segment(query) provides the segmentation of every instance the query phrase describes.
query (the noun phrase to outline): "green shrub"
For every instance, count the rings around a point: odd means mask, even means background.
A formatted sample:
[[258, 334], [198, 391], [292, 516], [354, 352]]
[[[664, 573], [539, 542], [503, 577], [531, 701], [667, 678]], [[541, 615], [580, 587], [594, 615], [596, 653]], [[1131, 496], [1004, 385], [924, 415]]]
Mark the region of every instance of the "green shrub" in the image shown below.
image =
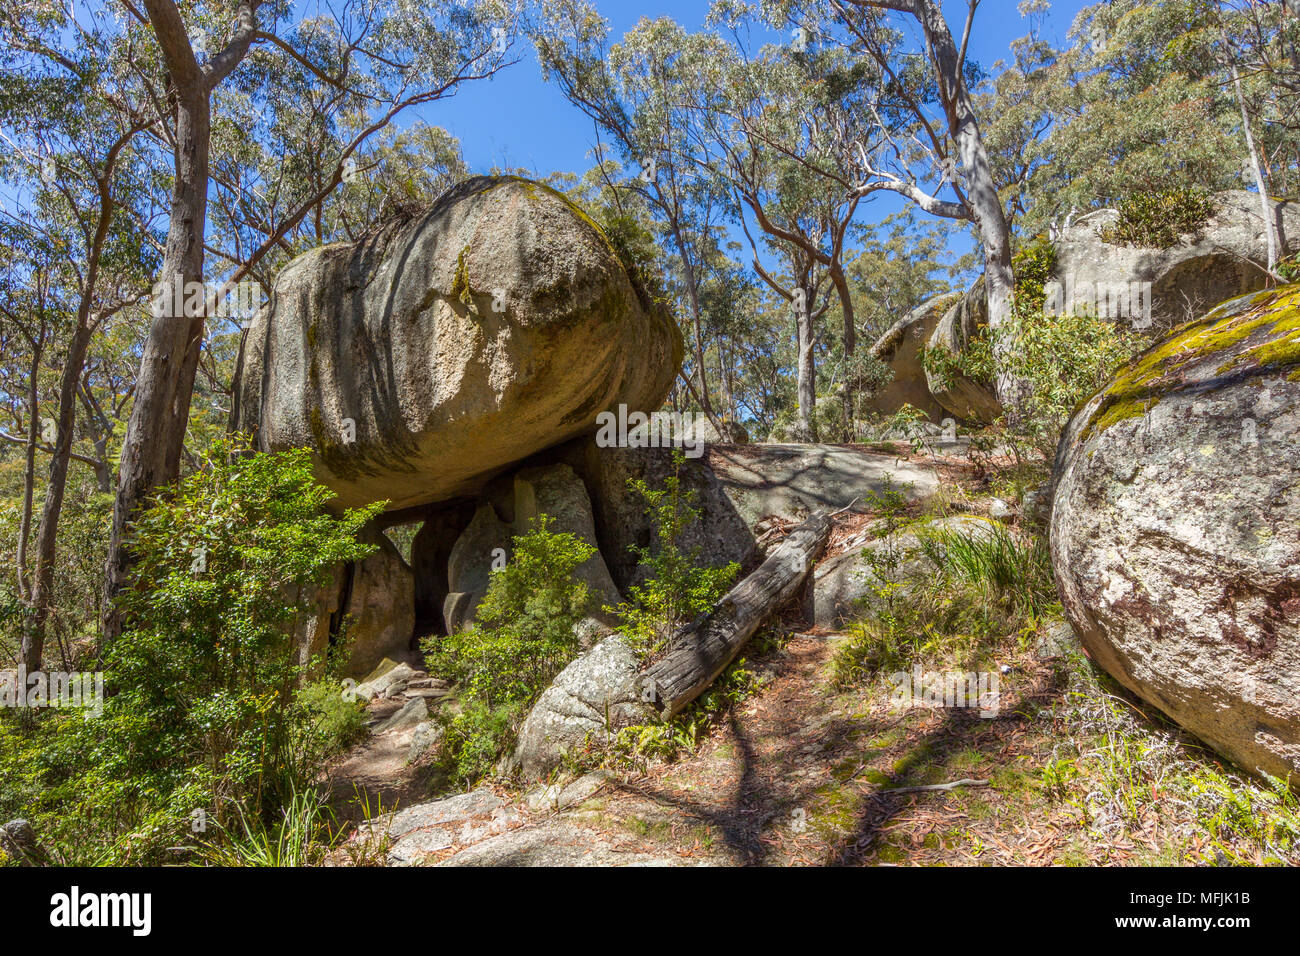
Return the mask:
[[1053, 277], [1057, 264], [1057, 251], [1046, 236], [1037, 236], [1022, 245], [1013, 255], [1012, 266], [1015, 279], [1015, 304], [1019, 310], [1031, 312], [1041, 312], [1046, 302], [1046, 285]]
[[352, 695], [344, 696], [337, 681], [329, 679], [320, 679], [309, 684], [298, 690], [297, 699], [306, 719], [303, 724], [304, 745], [313, 753], [325, 757], [341, 751], [365, 737], [367, 721], [364, 703]]
[[1055, 610], [1055, 592], [1046, 543], [1040, 539], [1022, 540], [994, 521], [984, 530], [922, 529], [919, 553], [928, 559], [934, 570], [912, 575], [905, 573], [909, 557], [890, 536], [885, 547], [867, 556], [866, 580], [871, 592], [859, 616], [846, 627], [848, 637], [838, 648], [831, 664], [833, 682], [840, 687], [853, 686], [880, 673], [906, 670], [922, 658], [938, 658], [960, 669], [985, 661], [1002, 637], [1035, 632], [1038, 618]]
[[1015, 438], [1025, 441], [1049, 460], [1053, 457], [1061, 430], [1074, 410], [1112, 377], [1116, 371], [1145, 347], [1141, 336], [1118, 323], [1084, 312], [1068, 315], [1051, 315], [1040, 312], [1018, 313], [1006, 332], [1012, 343], [1007, 352], [1007, 370], [1027, 387], [1027, 395], [1015, 424]]
[[655, 546], [649, 548], [633, 547], [634, 552], [648, 571], [648, 581], [629, 589], [630, 600], [610, 610], [619, 616], [621, 633], [631, 646], [646, 658], [661, 652], [677, 629], [711, 608], [733, 583], [740, 567], [734, 562], [719, 568], [700, 568], [700, 548], [685, 548], [683, 542], [686, 530], [699, 519], [696, 492], [682, 488], [681, 472], [686, 459], [681, 451], [673, 451], [673, 474], [667, 477], [661, 489], [652, 489], [641, 479], [630, 479], [628, 487], [645, 501], [647, 514], [654, 526]]
[[[354, 540], [359, 528], [383, 507], [379, 504], [332, 517], [323, 508], [333, 493], [314, 482], [309, 451], [249, 455], [233, 438], [208, 451], [196, 472], [167, 489], [138, 516], [130, 544], [136, 559], [129, 585], [120, 598], [126, 629], [102, 657], [106, 698], [101, 717], [75, 712], [41, 712], [29, 731], [8, 729], [6, 751], [25, 753], [37, 791], [27, 809], [68, 862], [156, 863], [174, 858], [166, 849], [189, 838], [193, 814], [221, 829], [241, 819], [270, 823], [307, 788], [327, 747], [313, 693], [295, 694], [304, 671], [297, 660], [294, 626], [310, 613], [313, 588], [331, 578], [335, 564], [361, 559], [372, 549]], [[338, 713], [327, 723], [338, 729]]]
[[441, 754], [442, 766], [458, 781], [470, 785], [489, 773], [498, 758], [510, 747], [518, 723], [555, 676], [581, 651], [574, 627], [589, 611], [588, 587], [573, 577], [576, 571], [596, 550], [570, 533], [552, 531], [551, 516], [540, 515], [529, 532], [514, 539], [513, 558], [504, 568], [494, 572], [474, 623], [458, 633], [425, 641], [433, 670], [461, 684], [462, 713], [446, 719]]
[[1101, 229], [1099, 235], [1106, 242], [1118, 245], [1165, 249], [1176, 245], [1184, 235], [1196, 235], [1215, 211], [1213, 198], [1207, 191], [1197, 188], [1180, 188], [1171, 190], [1138, 192], [1120, 201], [1117, 206], [1118, 218], [1114, 224]]

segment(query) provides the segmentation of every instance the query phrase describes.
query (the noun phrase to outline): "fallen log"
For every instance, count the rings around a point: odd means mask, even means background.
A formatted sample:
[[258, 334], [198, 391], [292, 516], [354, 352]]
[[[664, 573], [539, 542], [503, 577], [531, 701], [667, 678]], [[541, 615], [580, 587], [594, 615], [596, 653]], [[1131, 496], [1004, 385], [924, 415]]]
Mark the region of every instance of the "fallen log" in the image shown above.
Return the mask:
[[759, 567], [730, 590], [708, 615], [679, 631], [672, 640], [665, 655], [646, 669], [641, 680], [642, 698], [667, 718], [676, 715], [704, 691], [736, 656], [762, 623], [799, 590], [828, 538], [832, 522], [826, 512], [818, 512], [794, 529]]

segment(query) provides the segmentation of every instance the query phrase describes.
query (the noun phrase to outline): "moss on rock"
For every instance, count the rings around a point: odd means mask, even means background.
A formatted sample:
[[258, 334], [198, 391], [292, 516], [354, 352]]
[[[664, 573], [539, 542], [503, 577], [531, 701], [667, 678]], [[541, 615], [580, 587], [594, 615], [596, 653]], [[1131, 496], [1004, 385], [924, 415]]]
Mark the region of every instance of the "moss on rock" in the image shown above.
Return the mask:
[[[1146, 414], [1166, 391], [1185, 382], [1193, 370], [1219, 355], [1227, 359], [1215, 367], [1215, 374], [1226, 375], [1236, 371], [1248, 374], [1260, 374], [1300, 365], [1300, 283], [1271, 290], [1254, 293], [1225, 302], [1201, 318], [1185, 324], [1131, 362], [1105, 387], [1081, 437], [1086, 438], [1124, 420]], [[1294, 380], [1295, 371], [1287, 375]]]

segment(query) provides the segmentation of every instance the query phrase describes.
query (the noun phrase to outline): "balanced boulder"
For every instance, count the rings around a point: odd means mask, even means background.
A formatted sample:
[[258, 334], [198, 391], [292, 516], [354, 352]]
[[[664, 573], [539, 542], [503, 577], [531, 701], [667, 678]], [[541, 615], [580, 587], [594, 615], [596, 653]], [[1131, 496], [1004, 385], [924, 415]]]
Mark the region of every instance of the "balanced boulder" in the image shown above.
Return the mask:
[[870, 355], [889, 366], [892, 376], [890, 380], [872, 393], [866, 400], [866, 406], [881, 415], [888, 416], [898, 411], [906, 404], [918, 409], [934, 421], [939, 421], [948, 412], [931, 394], [922, 360], [922, 353], [939, 321], [960, 298], [958, 294], [945, 294], [931, 298], [894, 323], [872, 346]]
[[242, 351], [232, 414], [233, 427], [252, 434], [262, 450], [311, 447], [319, 479], [338, 493], [337, 508], [387, 500], [391, 511], [476, 493], [491, 475], [539, 450], [594, 430], [596, 414], [622, 403], [638, 411], [658, 409], [677, 373], [682, 357], [681, 337], [673, 320], [640, 289], [599, 227], [558, 191], [518, 177], [474, 177], [446, 192], [428, 212], [412, 220], [387, 224], [357, 242], [331, 244], [299, 256], [281, 271], [267, 304], [253, 320]]

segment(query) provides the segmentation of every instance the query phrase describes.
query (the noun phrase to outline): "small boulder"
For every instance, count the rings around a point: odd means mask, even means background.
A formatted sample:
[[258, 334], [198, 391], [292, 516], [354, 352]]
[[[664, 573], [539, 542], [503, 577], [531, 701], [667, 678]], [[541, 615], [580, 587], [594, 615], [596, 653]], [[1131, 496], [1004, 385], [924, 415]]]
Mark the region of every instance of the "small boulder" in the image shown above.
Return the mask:
[[[931, 395], [947, 412], [966, 422], [989, 424], [1003, 413], [991, 383], [978, 380], [955, 370], [937, 371], [926, 369], [926, 380]], [[963, 355], [969, 344], [987, 325], [987, 306], [984, 283], [981, 279], [949, 308], [937, 322], [927, 344], [928, 350], [942, 350], [955, 358]]]
[[0, 865], [6, 862], [5, 858], [14, 861], [19, 866], [41, 866], [47, 862], [47, 855], [39, 843], [34, 830], [26, 819], [16, 818], [0, 826]]
[[939, 321], [955, 303], [960, 295], [949, 293], [931, 298], [895, 322], [872, 346], [871, 355], [888, 366], [893, 374], [890, 381], [872, 393], [865, 401], [865, 406], [883, 416], [893, 415], [905, 405], [912, 405], [936, 422], [947, 413], [931, 393], [921, 355]]
[[584, 484], [566, 463], [542, 467], [528, 468], [515, 475], [514, 494], [515, 533], [522, 536], [531, 529], [540, 514], [552, 517], [551, 530], [558, 533], [568, 533], [597, 550], [575, 570], [575, 577], [588, 587], [590, 602], [590, 615], [613, 624], [613, 617], [602, 609], [607, 606], [618, 606], [622, 598], [598, 549], [591, 502]]
[[647, 718], [648, 713], [640, 699], [638, 659], [623, 640], [616, 635], [605, 639], [565, 667], [538, 700], [520, 728], [513, 763], [525, 777], [534, 779], [543, 776], [559, 764], [565, 752], [583, 747], [589, 741], [598, 745], [606, 744], [618, 730]]

